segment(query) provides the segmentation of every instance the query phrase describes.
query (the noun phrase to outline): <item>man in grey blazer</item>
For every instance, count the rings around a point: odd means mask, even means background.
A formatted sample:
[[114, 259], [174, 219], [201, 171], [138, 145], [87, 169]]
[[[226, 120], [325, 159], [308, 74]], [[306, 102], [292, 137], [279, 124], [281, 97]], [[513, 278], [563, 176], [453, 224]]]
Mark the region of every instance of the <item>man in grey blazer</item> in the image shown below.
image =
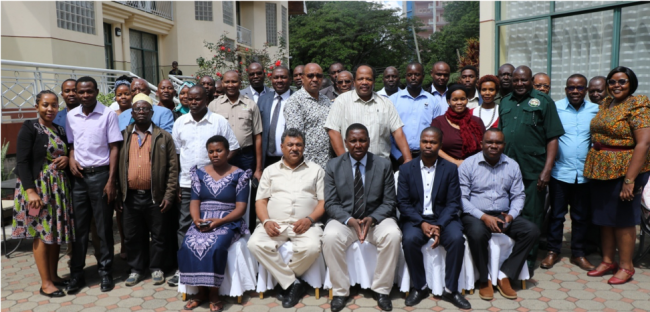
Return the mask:
[[257, 62], [252, 62], [248, 67], [246, 71], [249, 79], [250, 86], [240, 91], [242, 95], [246, 96], [252, 100], [257, 103], [261, 96], [274, 89], [269, 88], [264, 85], [265, 77], [264, 69], [262, 65]]
[[286, 122], [283, 112], [285, 106], [289, 98], [294, 92], [290, 90], [291, 78], [288, 68], [282, 66], [278, 66], [273, 70], [271, 78], [273, 90], [261, 96], [257, 103], [261, 115], [263, 128], [262, 133], [262, 168], [265, 168], [274, 163], [279, 161], [283, 155], [280, 147], [282, 135], [286, 127]]
[[322, 239], [323, 243], [322, 249], [325, 260], [329, 268], [334, 297], [331, 303], [331, 311], [336, 312], [341, 311], [345, 306], [349, 291], [350, 283], [346, 258], [346, 250], [353, 243], [358, 240], [362, 243], [366, 241], [376, 246], [378, 250], [377, 264], [371, 288], [380, 308], [384, 311], [392, 311], [392, 305], [389, 295], [392, 288], [397, 263], [400, 252], [402, 235], [395, 218], [396, 206], [396, 196], [394, 176], [390, 161], [368, 152], [370, 141], [367, 128], [363, 124], [356, 123], [347, 127], [345, 142], [348, 152], [327, 162], [325, 173], [325, 210], [330, 219], [326, 225]]

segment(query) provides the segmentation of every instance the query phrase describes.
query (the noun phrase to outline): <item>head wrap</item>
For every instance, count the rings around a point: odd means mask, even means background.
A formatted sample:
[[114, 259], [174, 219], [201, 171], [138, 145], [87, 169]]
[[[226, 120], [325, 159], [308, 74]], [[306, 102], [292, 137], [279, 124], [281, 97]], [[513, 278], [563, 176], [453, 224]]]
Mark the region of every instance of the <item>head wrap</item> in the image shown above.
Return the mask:
[[190, 88], [196, 85], [195, 84], [195, 83], [187, 81], [183, 82], [183, 83], [179, 89], [179, 94], [181, 90], [182, 92], [182, 89], [186, 87]]
[[130, 90], [131, 84], [132, 83], [127, 80], [117, 80], [114, 85], [115, 89], [116, 89], [121, 85], [126, 85]]
[[[189, 107], [183, 106], [182, 103], [179, 103], [175, 108], [174, 110], [183, 114], [185, 114], [189, 112]], [[178, 90], [179, 95], [181, 91], [186, 87], [190, 88], [196, 85], [195, 84], [195, 83], [189, 81], [185, 81], [180, 87]]]
[[143, 101], [147, 102], [152, 105], [153, 105], [153, 100], [147, 95], [143, 93], [140, 93], [135, 96], [134, 96], [132, 100], [133, 104], [137, 103], [139, 101]]

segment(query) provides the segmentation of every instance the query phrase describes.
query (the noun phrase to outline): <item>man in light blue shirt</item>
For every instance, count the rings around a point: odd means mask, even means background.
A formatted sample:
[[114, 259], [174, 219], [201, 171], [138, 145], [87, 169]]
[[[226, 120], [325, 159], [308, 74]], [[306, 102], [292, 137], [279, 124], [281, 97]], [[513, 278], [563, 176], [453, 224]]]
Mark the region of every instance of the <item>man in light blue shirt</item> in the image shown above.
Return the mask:
[[[173, 129], [174, 121], [173, 114], [171, 110], [167, 108], [157, 105], [153, 105], [153, 111], [152, 122], [159, 127], [171, 134]], [[130, 124], [134, 122], [131, 116], [131, 109], [128, 109], [120, 114], [118, 117], [118, 122], [120, 131], [123, 131]]]
[[[403, 130], [413, 158], [420, 155], [420, 134], [425, 128], [429, 127], [433, 119], [443, 114], [446, 110], [447, 105], [445, 100], [444, 107], [435, 99], [433, 95], [427, 92], [422, 88], [422, 84], [424, 77], [424, 67], [419, 63], [411, 63], [407, 65], [406, 80], [407, 87], [391, 96], [390, 99], [394, 104], [400, 118], [404, 124]], [[394, 169], [398, 168], [403, 162], [402, 154], [396, 144], [392, 137], [391, 154]]]
[[549, 216], [547, 240], [548, 252], [540, 266], [546, 269], [550, 268], [560, 260], [560, 254], [565, 216], [569, 205], [572, 224], [571, 247], [572, 254], [570, 262], [588, 271], [595, 268], [585, 257], [585, 242], [590, 222], [590, 209], [588, 180], [583, 176], [585, 161], [591, 142], [590, 137], [590, 123], [597, 113], [599, 109], [598, 105], [585, 100], [587, 92], [587, 78], [580, 74], [574, 74], [567, 79], [565, 91], [567, 97], [555, 103], [565, 134], [560, 137], [557, 157], [551, 173], [551, 179], [549, 184], [551, 209]]

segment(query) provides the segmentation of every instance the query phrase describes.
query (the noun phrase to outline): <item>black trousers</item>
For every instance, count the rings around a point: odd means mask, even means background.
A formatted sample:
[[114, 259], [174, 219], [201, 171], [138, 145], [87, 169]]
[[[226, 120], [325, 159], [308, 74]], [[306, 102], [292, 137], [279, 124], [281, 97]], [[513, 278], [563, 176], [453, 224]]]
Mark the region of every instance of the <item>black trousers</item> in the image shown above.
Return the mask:
[[178, 250], [181, 247], [185, 236], [190, 226], [193, 222], [190, 212], [191, 188], [181, 188], [181, 200], [178, 206], [179, 215], [178, 222], [177, 238]]
[[163, 214], [158, 204], [154, 204], [150, 190], [142, 191], [128, 190], [123, 213], [123, 224], [127, 257], [127, 263], [130, 265], [132, 273], [144, 274], [146, 263], [149, 262], [149, 268], [151, 272], [158, 270], [162, 270], [162, 265], [164, 261], [165, 239], [163, 231]]
[[107, 198], [103, 192], [109, 177], [109, 171], [95, 173], [84, 173], [82, 178], [75, 177], [75, 182], [73, 190], [73, 201], [75, 224], [75, 239], [71, 261], [71, 276], [83, 278], [91, 221], [94, 216], [98, 236], [100, 243], [99, 257], [97, 266], [100, 275], [104, 276], [112, 273], [112, 266], [114, 254], [113, 223], [113, 207], [108, 205]]
[[588, 226], [591, 222], [590, 205], [590, 195], [588, 183], [579, 184], [575, 183], [567, 183], [551, 178], [549, 185], [550, 192], [551, 210], [549, 214], [547, 241], [548, 252], [549, 250], [560, 254], [561, 248], [565, 216], [570, 211], [572, 232], [571, 233], [571, 249], [573, 257], [585, 257], [585, 242], [588, 231]]
[[[440, 246], [444, 247], [447, 252], [445, 262], [445, 286], [452, 292], [457, 292], [459, 276], [462, 268], [465, 245], [465, 240], [463, 236], [463, 226], [459, 220], [453, 220], [445, 227], [442, 230], [440, 238]], [[422, 289], [427, 285], [423, 259], [423, 255], [421, 251], [422, 246], [430, 240], [422, 231], [420, 226], [409, 222], [404, 222], [400, 227], [402, 231], [402, 244], [407, 265], [413, 286], [418, 290]]]
[[[533, 223], [519, 216], [512, 221], [505, 233], [507, 235], [515, 241], [512, 252], [509, 257], [505, 260], [500, 269], [504, 273], [511, 279], [517, 279], [529, 253], [540, 234], [539, 228]], [[463, 214], [461, 219], [470, 250], [472, 254], [473, 261], [479, 272], [479, 281], [483, 283], [488, 281], [488, 264], [489, 260], [488, 247], [488, 242], [492, 234], [489, 228], [480, 220], [469, 214]], [[492, 278], [497, 278], [497, 276], [492, 276]]]

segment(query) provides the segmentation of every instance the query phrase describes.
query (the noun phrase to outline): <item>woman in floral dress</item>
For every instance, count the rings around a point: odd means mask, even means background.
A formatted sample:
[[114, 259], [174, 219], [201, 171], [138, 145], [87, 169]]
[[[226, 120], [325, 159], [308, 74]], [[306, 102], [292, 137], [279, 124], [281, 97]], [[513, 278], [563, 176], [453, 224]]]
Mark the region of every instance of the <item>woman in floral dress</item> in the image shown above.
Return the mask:
[[15, 205], [13, 215], [12, 238], [33, 238], [33, 254], [42, 282], [40, 294], [50, 297], [60, 297], [65, 295], [57, 286], [64, 287], [67, 281], [60, 278], [57, 273], [60, 245], [71, 242], [74, 238], [74, 229], [70, 187], [65, 169], [68, 165], [68, 147], [64, 129], [52, 123], [59, 110], [59, 101], [56, 94], [48, 90], [40, 92], [36, 97], [39, 119], [25, 121], [18, 134], [17, 151], [17, 171], [18, 179], [15, 194]]

